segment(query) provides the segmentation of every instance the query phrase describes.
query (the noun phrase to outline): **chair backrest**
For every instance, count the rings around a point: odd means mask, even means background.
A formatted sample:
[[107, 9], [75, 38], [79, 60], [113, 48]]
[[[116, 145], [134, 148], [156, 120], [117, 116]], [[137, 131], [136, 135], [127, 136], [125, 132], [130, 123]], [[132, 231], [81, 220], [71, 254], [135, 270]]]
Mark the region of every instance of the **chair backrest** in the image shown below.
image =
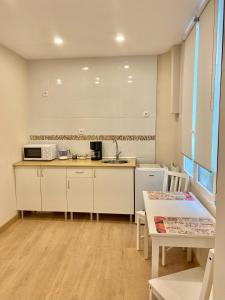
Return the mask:
[[199, 300], [209, 300], [212, 288], [213, 278], [213, 273], [214, 255], [214, 249], [210, 249], [209, 252], [207, 261], [204, 275], [203, 280], [201, 291], [200, 295]]
[[168, 171], [165, 171], [163, 187], [163, 191], [165, 192], [169, 191], [170, 192], [187, 192], [188, 190], [189, 180], [189, 176], [185, 173], [176, 172], [170, 171], [166, 170]]

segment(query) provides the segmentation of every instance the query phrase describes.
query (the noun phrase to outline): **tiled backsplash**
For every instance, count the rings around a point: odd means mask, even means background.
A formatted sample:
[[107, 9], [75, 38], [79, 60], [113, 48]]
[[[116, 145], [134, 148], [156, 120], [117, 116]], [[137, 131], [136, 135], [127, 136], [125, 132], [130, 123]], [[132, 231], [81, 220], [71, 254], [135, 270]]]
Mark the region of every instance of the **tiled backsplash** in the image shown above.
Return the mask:
[[[137, 157], [138, 163], [155, 163], [155, 142], [154, 137], [149, 136], [150, 139], [148, 139], [144, 136], [137, 137], [137, 136], [121, 136], [118, 139], [119, 151], [121, 151], [121, 157]], [[30, 143], [53, 143], [57, 144], [58, 148], [63, 147], [70, 149], [72, 153], [81, 154], [90, 154], [90, 141], [96, 139], [89, 139], [88, 136], [82, 136], [82, 139], [59, 139], [60, 136], [57, 135], [58, 139], [51, 139], [55, 136], [50, 136], [50, 139], [47, 139], [48, 136], [42, 136], [42, 139], [38, 139], [37, 140], [38, 136], [31, 136]], [[115, 155], [115, 145], [113, 142], [112, 136], [106, 136], [106, 139], [101, 139], [103, 143], [103, 157], [111, 157]]]
[[[114, 134], [119, 135], [155, 135], [156, 101], [157, 61], [157, 56], [140, 56], [135, 57], [98, 58], [88, 59], [69, 59], [29, 61], [30, 112], [30, 126], [31, 130], [30, 134], [37, 135], [80, 134], [79, 130], [82, 129], [85, 135], [110, 135]], [[82, 66], [88, 66], [90, 70], [86, 71], [82, 70]], [[124, 69], [124, 65], [129, 65], [130, 69]], [[99, 77], [99, 84], [96, 84], [96, 77]], [[131, 75], [133, 79], [129, 79]]]
[[88, 141], [97, 140], [109, 140], [128, 141], [154, 141], [156, 136], [152, 135], [31, 135], [29, 139], [33, 141], [38, 140], [43, 140], [41, 141], [47, 140], [51, 141], [52, 140], [90, 140]]
[[[152, 162], [155, 158], [155, 138], [156, 104], [157, 62], [157, 56], [135, 56], [131, 57], [95, 58], [46, 60], [29, 61], [30, 111], [30, 133], [32, 142], [55, 142], [60, 145], [64, 144], [79, 152], [89, 151], [89, 140], [104, 140], [104, 155], [112, 155], [114, 151], [114, 146], [111, 141], [115, 138], [119, 140], [124, 156], [136, 156]], [[82, 70], [85, 65], [89, 70]]]

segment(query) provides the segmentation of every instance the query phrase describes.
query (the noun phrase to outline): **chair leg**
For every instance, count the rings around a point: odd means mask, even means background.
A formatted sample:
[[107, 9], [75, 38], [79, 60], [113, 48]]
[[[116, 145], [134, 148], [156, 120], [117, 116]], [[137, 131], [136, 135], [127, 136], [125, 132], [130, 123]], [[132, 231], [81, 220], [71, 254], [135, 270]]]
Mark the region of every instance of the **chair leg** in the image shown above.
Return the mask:
[[137, 215], [137, 247], [136, 245], [138, 252], [140, 249], [140, 239], [141, 235], [140, 228], [140, 219]]
[[190, 262], [192, 261], [192, 248], [187, 248], [187, 261]]
[[166, 248], [164, 245], [162, 248], [162, 266], [166, 266]]

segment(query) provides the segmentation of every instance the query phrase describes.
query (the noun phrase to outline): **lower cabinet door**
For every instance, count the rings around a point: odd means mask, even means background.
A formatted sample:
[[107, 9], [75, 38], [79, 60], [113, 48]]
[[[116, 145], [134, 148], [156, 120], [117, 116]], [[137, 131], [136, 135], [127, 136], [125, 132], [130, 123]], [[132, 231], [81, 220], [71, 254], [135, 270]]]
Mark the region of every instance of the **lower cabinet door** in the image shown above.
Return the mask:
[[76, 178], [68, 178], [67, 183], [67, 191], [68, 211], [71, 212], [93, 212], [93, 178], [78, 177]]
[[104, 213], [127, 214], [134, 214], [134, 173], [133, 169], [119, 168], [108, 168], [100, 169], [100, 168], [95, 170], [94, 187], [94, 213]]
[[51, 167], [47, 168], [41, 168], [41, 182], [42, 204], [42, 211], [60, 211], [65, 212], [67, 211], [66, 188], [66, 169], [64, 168], [58, 168]]
[[17, 206], [17, 210], [41, 211], [41, 193], [40, 188], [41, 190], [40, 175], [40, 168], [34, 167], [16, 167], [15, 171], [16, 181], [16, 190]]

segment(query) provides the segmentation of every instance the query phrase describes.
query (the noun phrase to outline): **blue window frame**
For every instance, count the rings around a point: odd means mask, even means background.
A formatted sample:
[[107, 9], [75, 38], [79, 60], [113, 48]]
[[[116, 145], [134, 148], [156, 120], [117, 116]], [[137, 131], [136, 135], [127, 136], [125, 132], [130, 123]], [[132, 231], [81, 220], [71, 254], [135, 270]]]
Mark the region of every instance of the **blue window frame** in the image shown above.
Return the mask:
[[214, 188], [214, 173], [209, 171], [206, 169], [198, 165], [197, 166], [197, 182], [208, 191], [211, 193], [215, 192], [214, 191], [213, 186]]
[[194, 176], [194, 164], [193, 160], [192, 160], [189, 158], [185, 156], [183, 158], [183, 167], [186, 173], [192, 177]]

